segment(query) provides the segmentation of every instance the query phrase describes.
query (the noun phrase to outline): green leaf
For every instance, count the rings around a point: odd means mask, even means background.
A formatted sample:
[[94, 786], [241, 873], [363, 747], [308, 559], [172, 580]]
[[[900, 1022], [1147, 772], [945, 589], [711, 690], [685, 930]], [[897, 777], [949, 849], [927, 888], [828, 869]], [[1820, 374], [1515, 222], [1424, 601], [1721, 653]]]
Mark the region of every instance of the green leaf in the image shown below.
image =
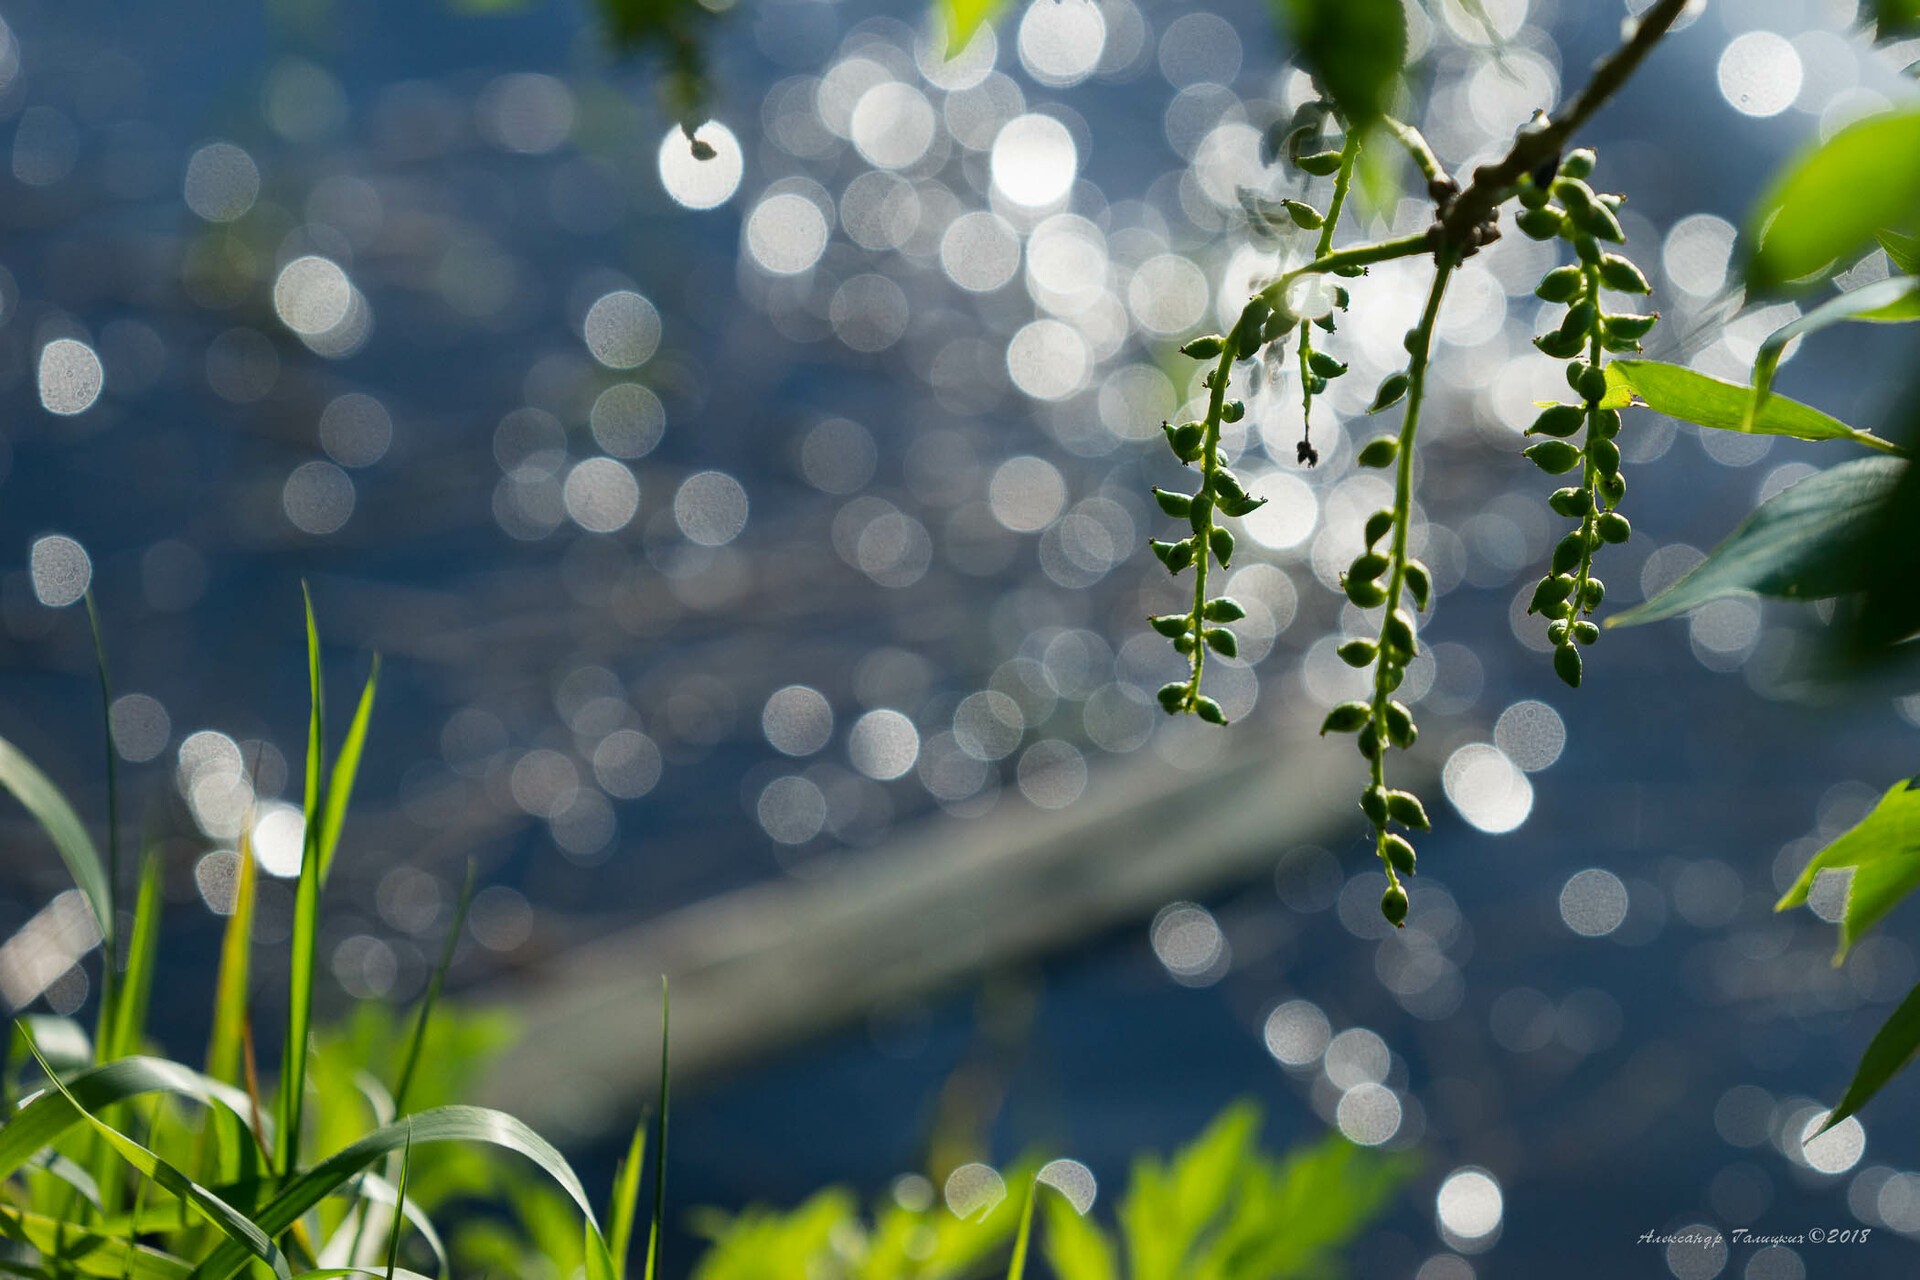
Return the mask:
[[1763, 414], [1770, 398], [1771, 385], [1785, 348], [1797, 337], [1843, 322], [1902, 323], [1920, 320], [1920, 278], [1901, 276], [1881, 281], [1836, 296], [1772, 333], [1760, 346], [1753, 369], [1753, 388], [1741, 429], [1754, 432], [1758, 415]]
[[1920, 28], [1920, 0], [1870, 0], [1877, 38], [1888, 39]]
[[319, 876], [323, 886], [328, 878], [362, 757], [381, 669], [381, 660], [377, 653], [373, 656], [370, 672], [346, 736], [329, 778], [322, 813], [318, 843], [320, 857]]
[[1747, 285], [1754, 291], [1769, 291], [1832, 270], [1874, 242], [1877, 232], [1913, 230], [1920, 205], [1920, 111], [1911, 108], [1870, 117], [1851, 125], [1791, 163], [1749, 213], [1746, 232], [1752, 251], [1746, 270]]
[[1881, 230], [1876, 237], [1893, 264], [1899, 271], [1909, 275], [1920, 274], [1920, 235], [1904, 234], [1889, 230]]
[[1656, 411], [1706, 428], [1754, 434], [1782, 435], [1808, 441], [1846, 440], [1889, 453], [1900, 453], [1898, 446], [1871, 433], [1850, 426], [1811, 407], [1783, 396], [1770, 396], [1749, 424], [1752, 389], [1680, 366], [1657, 361], [1625, 360], [1608, 365], [1609, 379], [1617, 375], [1641, 402]]
[[1856, 551], [1856, 537], [1872, 523], [1881, 502], [1899, 481], [1907, 465], [1895, 459], [1869, 458], [1847, 463], [1805, 478], [1761, 505], [1699, 565], [1654, 598], [1609, 620], [1609, 626], [1630, 626], [1675, 616], [1718, 598], [1743, 592], [1798, 599], [1817, 599], [1860, 590], [1866, 585], [1867, 570]]
[[246, 1094], [178, 1064], [149, 1057], [128, 1057], [75, 1074], [67, 1078], [63, 1090], [45, 1091], [14, 1113], [0, 1129], [0, 1180], [11, 1175], [33, 1157], [83, 1121], [82, 1108], [96, 1110], [149, 1093], [164, 1092], [221, 1107], [243, 1121], [251, 1106]]
[[1028, 1185], [1007, 1272], [1007, 1280], [1024, 1280], [1025, 1269], [1030, 1243], [1035, 1202], [1038, 1196], [1039, 1186], [1037, 1180], [1031, 1180]]
[[1920, 987], [1916, 985], [1870, 1042], [1842, 1099], [1832, 1110], [1822, 1127], [1823, 1132], [1856, 1113], [1896, 1075], [1906, 1068], [1920, 1048]]
[[249, 831], [243, 828], [238, 843], [238, 865], [233, 906], [225, 924], [215, 987], [215, 1002], [206, 1060], [207, 1075], [229, 1084], [239, 1084], [243, 1033], [246, 1022], [253, 920], [258, 872]]
[[62, 1266], [73, 1273], [122, 1280], [185, 1280], [190, 1271], [190, 1264], [165, 1252], [81, 1224], [28, 1211], [0, 1202], [0, 1235], [22, 1242], [51, 1257], [57, 1254]]
[[652, 1117], [643, 1113], [631, 1136], [627, 1152], [617, 1168], [607, 1213], [608, 1229], [608, 1247], [614, 1266], [616, 1280], [625, 1280], [627, 1261], [630, 1252], [633, 1222], [636, 1215], [647, 1133]]
[[1064, 1196], [1045, 1197], [1046, 1228], [1043, 1239], [1043, 1253], [1051, 1270], [1062, 1280], [1119, 1280], [1120, 1274], [1113, 1245], [1099, 1225], [1081, 1214]]
[[69, 872], [90, 905], [104, 941], [110, 942], [114, 935], [113, 901], [109, 880], [97, 849], [79, 818], [60, 790], [12, 743], [0, 737], [0, 787], [13, 794], [52, 839]]
[[940, 0], [939, 5], [947, 37], [946, 56], [950, 59], [963, 52], [979, 30], [995, 21], [1006, 5], [1006, 0]]
[[1912, 778], [1891, 787], [1867, 816], [1815, 856], [1776, 906], [1777, 912], [1803, 904], [1819, 872], [1852, 867], [1835, 964], [1839, 964], [1854, 943], [1920, 883], [1920, 791]]
[[310, 697], [310, 713], [303, 807], [303, 850], [297, 884], [290, 945], [289, 1008], [281, 1062], [275, 1159], [277, 1171], [290, 1175], [298, 1160], [303, 1115], [319, 932], [319, 904], [323, 886], [321, 846], [325, 742], [324, 687], [320, 643], [310, 590], [302, 583]]
[[1350, 129], [1369, 126], [1389, 110], [1407, 54], [1408, 42], [1405, 12], [1400, 0], [1273, 0], [1299, 51], [1300, 59], [1343, 113]]
[[114, 1022], [108, 1042], [102, 1046], [100, 1057], [104, 1062], [125, 1056], [137, 1050], [145, 1024], [155, 967], [161, 906], [162, 856], [154, 850], [144, 859], [137, 899], [132, 933], [126, 956], [126, 969], [118, 988]]

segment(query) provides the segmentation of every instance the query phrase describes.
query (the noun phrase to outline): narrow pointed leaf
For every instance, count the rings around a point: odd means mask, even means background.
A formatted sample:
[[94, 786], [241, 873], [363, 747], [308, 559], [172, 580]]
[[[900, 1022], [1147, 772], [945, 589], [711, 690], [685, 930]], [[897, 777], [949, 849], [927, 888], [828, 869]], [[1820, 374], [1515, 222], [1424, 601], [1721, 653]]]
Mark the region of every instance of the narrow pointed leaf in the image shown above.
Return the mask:
[[1920, 986], [1916, 986], [1871, 1040], [1841, 1100], [1832, 1110], [1822, 1128], [1823, 1132], [1856, 1113], [1896, 1075], [1906, 1068], [1920, 1049]]
[[1751, 431], [1770, 400], [1772, 382], [1786, 347], [1796, 338], [1843, 322], [1904, 323], [1920, 320], [1920, 278], [1905, 276], [1880, 281], [1836, 296], [1772, 333], [1762, 344], [1756, 356], [1752, 375], [1753, 391], [1748, 400], [1744, 430]]
[[8, 740], [0, 737], [0, 787], [11, 793], [52, 839], [73, 880], [90, 905], [104, 941], [114, 937], [115, 922], [109, 878], [93, 840], [66, 798], [44, 773]]
[[101, 1053], [101, 1061], [109, 1061], [137, 1051], [145, 1025], [154, 974], [161, 910], [162, 859], [156, 850], [148, 854], [143, 863], [132, 931], [126, 953], [126, 968], [119, 985], [111, 1036]]
[[1895, 444], [1785, 396], [1771, 395], [1755, 411], [1752, 389], [1681, 366], [1656, 361], [1624, 360], [1609, 365], [1609, 378], [1617, 376], [1629, 387], [1639, 402], [1660, 413], [1710, 429], [1756, 434], [1781, 435], [1808, 441], [1845, 440], [1894, 455], [1902, 451]]
[[250, 1104], [243, 1092], [175, 1063], [148, 1057], [128, 1057], [74, 1074], [67, 1079], [63, 1090], [46, 1090], [19, 1108], [0, 1129], [0, 1179], [11, 1175], [34, 1156], [82, 1122], [81, 1108], [96, 1110], [146, 1094], [162, 1092], [221, 1107], [243, 1122]]
[[206, 1062], [206, 1074], [225, 1083], [237, 1085], [241, 1079], [242, 1036], [247, 1014], [252, 934], [258, 872], [249, 832], [243, 828], [238, 845], [238, 862], [233, 907], [225, 925], [216, 980], [215, 1004]]
[[1920, 884], [1920, 790], [1912, 779], [1892, 786], [1868, 815], [1816, 855], [1775, 907], [1782, 911], [1803, 904], [1816, 877], [1823, 870], [1853, 869], [1840, 926], [1840, 940], [1833, 963], [1840, 964], [1853, 944]]
[[328, 781], [318, 837], [320, 882], [324, 885], [329, 875], [362, 757], [381, 670], [381, 658], [375, 653], [367, 681]]

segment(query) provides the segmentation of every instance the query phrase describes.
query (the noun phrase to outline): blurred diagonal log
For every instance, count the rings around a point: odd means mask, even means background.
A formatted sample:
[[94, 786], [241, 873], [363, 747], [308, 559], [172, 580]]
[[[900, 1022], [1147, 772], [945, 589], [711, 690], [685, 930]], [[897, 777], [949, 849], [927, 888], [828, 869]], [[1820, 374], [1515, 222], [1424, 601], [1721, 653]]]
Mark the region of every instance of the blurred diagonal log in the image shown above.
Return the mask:
[[[1363, 766], [1350, 748], [1318, 740], [1303, 717], [1288, 715], [1267, 738], [1243, 740], [1217, 764], [1193, 773], [1168, 767], [1148, 751], [1094, 774], [1082, 800], [1062, 811], [1043, 811], [1015, 801], [978, 820], [938, 818], [874, 851], [850, 855], [821, 879], [768, 882], [716, 897], [561, 954], [478, 995], [511, 1011], [522, 1032], [487, 1084], [488, 1100], [526, 1112], [567, 1105], [568, 1078], [620, 1103], [635, 1101], [652, 1088], [658, 1045], [656, 975], [667, 974], [673, 989], [673, 1056], [676, 1081], [690, 1081], [912, 997], [953, 986], [984, 970], [1053, 953], [1099, 931], [1144, 918], [1169, 901], [1200, 895], [1268, 873], [1280, 853], [1301, 843], [1339, 841], [1363, 828], [1354, 806]], [[1417, 752], [1406, 766], [1413, 782], [1431, 779], [1431, 763]]]

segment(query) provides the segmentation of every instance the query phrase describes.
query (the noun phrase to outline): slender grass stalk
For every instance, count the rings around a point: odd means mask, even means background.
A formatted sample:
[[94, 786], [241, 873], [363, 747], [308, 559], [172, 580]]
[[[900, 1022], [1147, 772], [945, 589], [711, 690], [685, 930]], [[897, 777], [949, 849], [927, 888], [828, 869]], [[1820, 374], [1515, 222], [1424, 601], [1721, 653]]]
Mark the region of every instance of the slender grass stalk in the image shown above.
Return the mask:
[[306, 1061], [310, 1040], [313, 988], [315, 984], [322, 860], [320, 851], [325, 743], [324, 694], [320, 644], [310, 592], [303, 582], [310, 694], [310, 714], [303, 808], [304, 838], [292, 929], [288, 1016], [282, 1056], [275, 1156], [275, 1171], [284, 1177], [292, 1174], [297, 1163], [304, 1104]]
[[1029, 1183], [1007, 1273], [1007, 1280], [1023, 1280], [1029, 1248], [1035, 1205], [1038, 1195], [1039, 1184], [1037, 1178]]
[[405, 1221], [404, 1205], [408, 1186], [412, 1142], [411, 1125], [402, 1152], [393, 1219], [386, 1256], [386, 1280], [393, 1280]]
[[[101, 700], [107, 788], [107, 843], [106, 908], [116, 919], [121, 878], [119, 828], [119, 794], [118, 761], [112, 726], [112, 685], [99, 613], [90, 587], [83, 596], [89, 622]], [[104, 1037], [115, 1018], [119, 980], [116, 930], [110, 928], [103, 931], [101, 988], [96, 1028], [96, 1045]]]
[[662, 1000], [660, 1077], [658, 1096], [658, 1133], [655, 1145], [653, 1165], [653, 1205], [643, 1280], [655, 1280], [664, 1218], [666, 1157], [669, 1111], [669, 1062], [670, 1026], [668, 981], [663, 974], [661, 981]]
[[628, 1150], [617, 1168], [607, 1211], [609, 1224], [608, 1245], [615, 1272], [615, 1280], [625, 1280], [642, 1173], [648, 1129], [651, 1123], [651, 1112], [644, 1110], [630, 1138]]

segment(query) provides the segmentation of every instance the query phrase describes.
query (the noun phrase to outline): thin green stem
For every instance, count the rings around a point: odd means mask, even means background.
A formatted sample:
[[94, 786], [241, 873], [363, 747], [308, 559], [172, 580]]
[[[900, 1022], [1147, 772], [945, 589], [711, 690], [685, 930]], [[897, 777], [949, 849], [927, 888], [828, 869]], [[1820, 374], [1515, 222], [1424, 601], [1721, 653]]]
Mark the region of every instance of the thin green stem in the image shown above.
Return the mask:
[[1382, 123], [1410, 155], [1430, 185], [1451, 183], [1451, 179], [1437, 155], [1417, 128], [1391, 117], [1382, 117]]
[[1310, 275], [1330, 273], [1349, 268], [1362, 267], [1403, 258], [1419, 256], [1432, 252], [1433, 243], [1428, 232], [1421, 232], [1412, 235], [1354, 246], [1325, 254], [1306, 264], [1288, 271], [1263, 289], [1256, 297], [1277, 309], [1284, 308], [1285, 293], [1297, 279]]
[[1219, 451], [1222, 417], [1240, 327], [1237, 323], [1227, 339], [1213, 372], [1207, 412], [1204, 423], [1205, 437], [1201, 461], [1201, 488], [1195, 499], [1205, 510], [1193, 527], [1195, 583], [1188, 635], [1194, 644], [1190, 656], [1190, 675], [1181, 705], [1188, 710], [1195, 709], [1207, 651], [1204, 616], [1217, 500], [1215, 477], [1220, 465]]
[[[1333, 190], [1315, 250], [1315, 260], [1324, 259], [1330, 254], [1335, 231], [1345, 203], [1362, 143], [1362, 133], [1349, 129], [1343, 145], [1341, 164], [1335, 176]], [[1313, 347], [1311, 322], [1303, 322], [1300, 326], [1298, 357], [1302, 389], [1303, 419], [1303, 443], [1311, 443], [1311, 414], [1315, 392], [1315, 376], [1311, 366]]]
[[[1371, 702], [1370, 726], [1377, 742], [1370, 758], [1372, 785], [1385, 792], [1385, 754], [1392, 747], [1388, 727], [1388, 703], [1410, 653], [1398, 656], [1388, 642], [1391, 621], [1398, 610], [1406, 587], [1407, 545], [1411, 520], [1414, 455], [1432, 340], [1445, 291], [1458, 260], [1451, 252], [1443, 251], [1437, 255], [1436, 270], [1422, 316], [1411, 341], [1406, 410], [1398, 440], [1394, 514], [1389, 557], [1389, 578]], [[1399, 877], [1387, 854], [1387, 822], [1384, 817], [1375, 823], [1376, 852], [1392, 885], [1399, 886]]]

